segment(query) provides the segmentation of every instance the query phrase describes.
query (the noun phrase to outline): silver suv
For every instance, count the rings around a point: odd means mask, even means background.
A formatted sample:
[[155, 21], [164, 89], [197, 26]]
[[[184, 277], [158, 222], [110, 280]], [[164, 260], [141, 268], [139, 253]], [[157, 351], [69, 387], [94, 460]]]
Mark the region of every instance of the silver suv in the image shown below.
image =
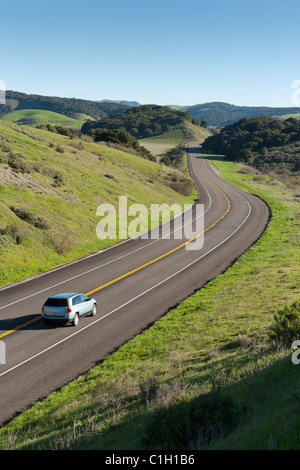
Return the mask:
[[42, 317], [45, 323], [55, 322], [70, 323], [77, 327], [80, 317], [88, 315], [95, 316], [97, 311], [97, 305], [96, 300], [88, 297], [83, 294], [73, 293], [62, 293], [50, 297], [47, 299], [42, 308]]

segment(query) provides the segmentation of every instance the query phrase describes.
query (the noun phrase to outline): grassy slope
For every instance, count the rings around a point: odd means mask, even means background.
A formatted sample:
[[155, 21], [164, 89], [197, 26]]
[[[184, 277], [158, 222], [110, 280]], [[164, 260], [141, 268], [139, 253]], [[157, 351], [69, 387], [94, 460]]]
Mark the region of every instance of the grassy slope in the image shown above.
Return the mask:
[[300, 113], [295, 113], [293, 114], [287, 114], [280, 116], [282, 120], [283, 118], [284, 120], [289, 118], [293, 118], [300, 119]]
[[[26, 158], [26, 162], [39, 165], [46, 169], [46, 174], [34, 171], [29, 174], [15, 172], [6, 163], [8, 152], [0, 151], [0, 230], [4, 231], [9, 226], [7, 233], [0, 240], [0, 286], [46, 270], [58, 264], [71, 260], [102, 248], [114, 242], [110, 240], [99, 240], [96, 236], [96, 226], [100, 219], [96, 215], [97, 206], [105, 202], [113, 203], [118, 208], [118, 195], [128, 195], [128, 204], [143, 203], [148, 207], [152, 203], [188, 203], [192, 199], [184, 197], [172, 190], [164, 184], [172, 170], [164, 168], [159, 178], [160, 165], [130, 154], [92, 143], [72, 140], [64, 136], [32, 128], [28, 134], [27, 127], [0, 124], [0, 142], [5, 150], [12, 150], [15, 154], [20, 153]], [[41, 230], [19, 219], [10, 209], [12, 205], [25, 206], [49, 221], [51, 225], [51, 230]], [[59, 172], [65, 180], [61, 186], [55, 186], [53, 177], [47, 175], [49, 170]], [[10, 235], [16, 231], [20, 235], [21, 243], [14, 243]], [[60, 154], [57, 150], [60, 144], [66, 152]]]
[[80, 119], [74, 119], [55, 112], [45, 110], [29, 109], [23, 109], [25, 110], [14, 111], [1, 117], [5, 121], [18, 123], [19, 122], [25, 125], [35, 126], [48, 123], [54, 125], [58, 125], [72, 127], [81, 127], [86, 120], [91, 118], [89, 116], [82, 114], [80, 115]]
[[[126, 344], [87, 374], [66, 386], [18, 417], [0, 431], [0, 448], [29, 448], [140, 449], [144, 447], [143, 438], [153, 428], [159, 430], [163, 427], [156, 417], [157, 410], [170, 410], [175, 403], [179, 412], [186, 402], [196, 407], [198, 400], [215, 390], [233, 400], [239, 409], [246, 409], [237, 428], [211, 443], [208, 447], [240, 449], [287, 449], [300, 447], [299, 368], [291, 363], [291, 351], [276, 351], [266, 341], [267, 330], [278, 307], [299, 298], [300, 289], [299, 274], [299, 199], [294, 191], [275, 182], [240, 172], [241, 165], [223, 162], [221, 158], [210, 157], [225, 178], [265, 199], [271, 208], [272, 218], [266, 231], [260, 239], [225, 272], [167, 314], [154, 325]], [[201, 442], [192, 434], [190, 448], [201, 448]], [[152, 442], [155, 449], [165, 448], [163, 442]], [[170, 427], [175, 429], [176, 421]]]
[[139, 140], [140, 144], [148, 149], [153, 155], [160, 156], [164, 155], [168, 150], [177, 146], [185, 142], [192, 141], [202, 141], [211, 134], [209, 130], [193, 125], [192, 123], [186, 122], [183, 126], [168, 132], [166, 132], [160, 135], [148, 138], [141, 139]]

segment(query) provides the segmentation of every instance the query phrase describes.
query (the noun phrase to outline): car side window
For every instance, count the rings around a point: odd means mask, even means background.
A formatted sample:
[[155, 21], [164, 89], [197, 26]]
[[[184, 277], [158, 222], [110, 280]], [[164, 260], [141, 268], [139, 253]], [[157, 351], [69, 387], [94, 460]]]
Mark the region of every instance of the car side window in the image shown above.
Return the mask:
[[86, 301], [86, 297], [83, 295], [81, 295], [80, 298], [80, 303], [85, 302]]
[[72, 301], [72, 305], [76, 305], [80, 303], [81, 303], [80, 296], [75, 296], [77, 297], [74, 297]]

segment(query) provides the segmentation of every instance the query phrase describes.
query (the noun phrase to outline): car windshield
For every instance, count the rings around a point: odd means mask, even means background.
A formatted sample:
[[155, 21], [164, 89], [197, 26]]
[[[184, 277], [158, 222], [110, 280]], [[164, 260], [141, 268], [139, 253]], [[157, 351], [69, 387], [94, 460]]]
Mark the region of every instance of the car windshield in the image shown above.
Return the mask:
[[68, 306], [68, 300], [65, 298], [50, 298], [45, 302], [45, 306], [58, 307], [63, 307]]

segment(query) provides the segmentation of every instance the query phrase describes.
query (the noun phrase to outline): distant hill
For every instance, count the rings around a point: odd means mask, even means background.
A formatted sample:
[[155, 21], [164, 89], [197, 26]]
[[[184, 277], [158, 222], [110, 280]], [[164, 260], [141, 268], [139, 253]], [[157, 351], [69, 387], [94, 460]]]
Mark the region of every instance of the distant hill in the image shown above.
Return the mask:
[[139, 139], [139, 143], [144, 147], [150, 151], [154, 156], [160, 157], [165, 155], [169, 150], [179, 146], [183, 147], [185, 143], [191, 141], [195, 141], [202, 142], [206, 138], [212, 134], [210, 129], [206, 129], [197, 125], [195, 125], [188, 121], [186, 121], [181, 125], [171, 130], [155, 136]]
[[78, 119], [78, 115], [83, 114], [87, 115], [94, 119], [99, 119], [126, 111], [129, 107], [128, 105], [115, 102], [100, 102], [85, 100], [74, 98], [68, 98], [54, 97], [39, 95], [27, 94], [8, 90], [6, 93], [6, 105], [0, 105], [0, 116], [14, 111], [18, 111], [26, 109], [34, 109], [52, 111], [72, 118]]
[[206, 120], [210, 126], [218, 126], [222, 127], [228, 124], [231, 124], [236, 122], [243, 118], [247, 117], [270, 116], [285, 119], [286, 116], [292, 117], [297, 114], [299, 115], [294, 117], [299, 117], [300, 109], [299, 107], [284, 108], [268, 107], [258, 107], [236, 106], [231, 104], [220, 102], [211, 102], [209, 103], [199, 104], [192, 106], [182, 106], [170, 105], [171, 109], [181, 110], [189, 113], [194, 117], [200, 120]]
[[101, 103], [105, 102], [112, 103], [117, 103], [122, 105], [131, 106], [141, 106], [141, 104], [139, 102], [135, 101], [129, 101], [123, 100], [120, 101], [114, 100], [105, 99], [97, 102]]
[[45, 110], [29, 109], [23, 109], [25, 110], [14, 111], [4, 115], [2, 118], [5, 121], [12, 122], [25, 125], [34, 126], [38, 126], [42, 124], [47, 124], [63, 126], [69, 127], [80, 128], [86, 120], [90, 119], [90, 117], [86, 115], [82, 114], [78, 114], [76, 119], [67, 116], [62, 114], [50, 111]]
[[118, 129], [123, 128], [133, 136], [139, 139], [155, 136], [182, 126], [186, 122], [192, 123], [193, 125], [201, 127], [201, 122], [187, 113], [171, 109], [165, 106], [151, 105], [141, 105], [143, 106], [133, 107], [122, 113], [96, 121], [88, 121], [83, 125], [81, 130], [83, 133], [87, 133], [93, 129]]

